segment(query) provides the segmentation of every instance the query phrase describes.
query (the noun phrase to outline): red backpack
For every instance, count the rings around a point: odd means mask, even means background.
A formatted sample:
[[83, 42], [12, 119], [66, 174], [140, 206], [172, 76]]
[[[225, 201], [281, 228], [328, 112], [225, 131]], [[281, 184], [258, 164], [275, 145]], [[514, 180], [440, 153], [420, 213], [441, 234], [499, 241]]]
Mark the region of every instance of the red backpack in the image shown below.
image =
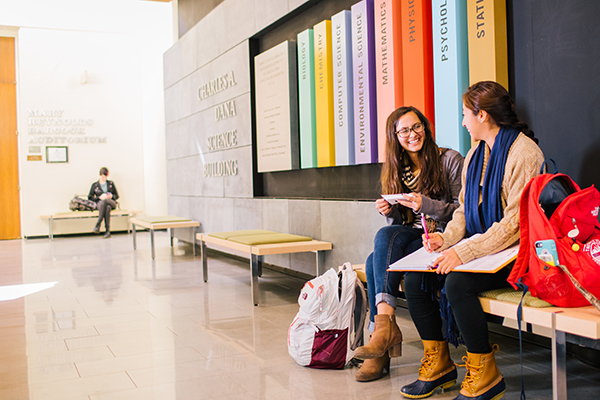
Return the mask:
[[600, 224], [598, 220], [598, 208], [600, 204], [600, 194], [594, 186], [582, 190], [569, 176], [559, 173], [540, 175], [530, 180], [523, 191], [520, 202], [520, 247], [517, 259], [507, 281], [515, 288], [525, 285], [530, 291], [532, 295], [560, 307], [577, 307], [591, 304], [580, 292], [588, 291], [600, 298]]

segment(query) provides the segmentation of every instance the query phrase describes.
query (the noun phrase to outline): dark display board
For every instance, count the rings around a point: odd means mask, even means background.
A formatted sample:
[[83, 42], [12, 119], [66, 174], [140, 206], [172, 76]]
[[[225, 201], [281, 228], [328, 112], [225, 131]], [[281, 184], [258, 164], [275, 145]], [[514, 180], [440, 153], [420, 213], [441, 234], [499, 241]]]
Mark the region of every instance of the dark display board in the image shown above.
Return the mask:
[[[381, 164], [365, 164], [363, 165], [319, 168], [291, 171], [254, 174], [254, 191], [256, 196], [296, 198], [363, 200], [373, 200], [380, 196], [379, 179]], [[256, 55], [277, 45], [286, 40], [296, 41], [297, 34], [309, 28], [343, 10], [348, 10], [359, 0], [325, 0], [309, 2], [266, 29], [256, 34], [251, 41], [251, 60]], [[255, 76], [252, 70], [250, 76]], [[253, 121], [253, 132], [255, 130]]]
[[597, 22], [597, 17], [600, 13], [600, 0], [513, 0], [508, 3], [509, 52], [511, 92], [515, 99], [519, 116], [529, 123], [539, 140], [539, 144], [547, 158], [552, 158], [557, 162], [559, 171], [570, 175], [581, 187], [600, 186], [600, 43], [597, 39], [600, 33], [600, 26]]
[[[560, 171], [569, 174], [583, 187], [594, 185], [600, 188], [600, 72], [600, 43], [597, 39], [600, 27], [596, 20], [600, 12], [600, 0], [507, 0], [508, 50], [510, 92], [515, 99], [519, 116], [531, 126], [539, 140], [545, 156], [556, 161]], [[351, 167], [337, 167], [274, 173], [254, 174], [255, 196], [351, 199], [373, 199], [379, 196], [379, 177], [380, 165], [371, 164]], [[251, 40], [251, 57], [286, 40], [295, 40], [298, 33], [344, 9], [350, 9], [356, 0], [323, 0], [309, 2], [266, 29], [258, 33]]]

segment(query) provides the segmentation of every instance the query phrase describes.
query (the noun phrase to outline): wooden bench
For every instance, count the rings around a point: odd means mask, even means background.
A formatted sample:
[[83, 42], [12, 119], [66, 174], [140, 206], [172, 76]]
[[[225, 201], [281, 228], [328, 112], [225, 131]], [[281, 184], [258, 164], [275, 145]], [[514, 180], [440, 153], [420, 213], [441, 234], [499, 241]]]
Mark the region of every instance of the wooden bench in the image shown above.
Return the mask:
[[163, 216], [151, 217], [147, 216], [145, 217], [141, 217], [131, 218], [133, 237], [133, 247], [135, 251], [137, 249], [136, 236], [136, 226], [140, 226], [149, 230], [151, 238], [151, 256], [153, 261], [155, 258], [155, 253], [154, 230], [167, 229], [169, 233], [171, 247], [173, 247], [173, 228], [193, 228], [192, 236], [193, 242], [192, 244], [194, 257], [195, 255], [195, 229], [199, 227], [200, 223], [187, 218], [172, 216]]
[[[537, 306], [527, 306], [525, 301], [521, 318], [522, 324], [528, 324], [549, 329], [551, 333], [552, 349], [553, 399], [567, 399], [566, 354], [566, 333], [595, 340], [600, 340], [600, 312], [592, 306], [572, 308], [562, 308], [553, 306], [548, 303]], [[484, 312], [491, 315], [517, 321], [517, 313], [518, 305], [522, 292], [508, 288], [481, 293], [479, 298]], [[353, 265], [359, 279], [366, 283], [365, 264]], [[546, 303], [541, 300], [528, 296], [531, 303]]]
[[[553, 399], [567, 399], [566, 354], [566, 333], [596, 340], [600, 339], [600, 311], [591, 306], [572, 308], [562, 308], [553, 306], [545, 307], [534, 307], [523, 305], [522, 323], [529, 324], [550, 329], [552, 344], [552, 365]], [[505, 289], [482, 293], [479, 298], [484, 312], [492, 315], [510, 319], [517, 321], [517, 315], [518, 303], [497, 299], [507, 293], [517, 294], [513, 289]], [[498, 292], [490, 298], [486, 297], [490, 292]]]
[[[53, 225], [54, 221], [63, 220], [88, 219], [97, 219], [100, 213], [97, 210], [93, 211], [76, 211], [62, 212], [49, 215], [44, 215], [39, 218], [44, 219], [49, 219], [49, 237], [51, 241], [53, 238]], [[133, 216], [141, 211], [134, 211], [120, 210], [111, 210], [111, 217], [127, 217], [128, 220], [127, 225], [127, 229], [129, 233], [129, 228], [132, 215]]]
[[245, 230], [243, 231], [220, 232], [208, 234], [197, 234], [196, 238], [200, 241], [204, 282], [208, 282], [207, 244], [218, 250], [226, 252], [237, 251], [249, 255], [250, 260], [252, 300], [256, 307], [259, 303], [258, 278], [262, 273], [262, 263], [264, 255], [285, 254], [304, 252], [314, 252], [316, 256], [316, 276], [319, 276], [319, 268], [321, 264], [322, 251], [332, 249], [332, 243], [314, 240], [308, 237], [281, 233], [264, 230]]

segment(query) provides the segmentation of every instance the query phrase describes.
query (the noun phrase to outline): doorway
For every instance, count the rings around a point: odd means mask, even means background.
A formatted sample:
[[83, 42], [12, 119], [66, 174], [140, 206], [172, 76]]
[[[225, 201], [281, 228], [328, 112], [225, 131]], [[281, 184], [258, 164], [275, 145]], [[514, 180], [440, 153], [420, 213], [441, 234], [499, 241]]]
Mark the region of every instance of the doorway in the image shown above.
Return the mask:
[[15, 37], [0, 37], [0, 160], [0, 240], [21, 238], [19, 184], [18, 161], [18, 144], [16, 94], [15, 41]]

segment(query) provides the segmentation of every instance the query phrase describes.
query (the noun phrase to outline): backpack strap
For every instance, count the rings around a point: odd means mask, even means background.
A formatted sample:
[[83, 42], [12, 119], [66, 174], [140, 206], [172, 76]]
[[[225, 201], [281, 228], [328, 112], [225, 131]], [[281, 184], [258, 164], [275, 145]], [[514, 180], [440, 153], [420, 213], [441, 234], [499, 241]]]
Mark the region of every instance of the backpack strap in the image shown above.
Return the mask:
[[366, 320], [367, 306], [368, 303], [366, 295], [363, 284], [358, 277], [356, 277], [355, 288], [355, 300], [354, 321], [355, 335], [354, 339], [350, 345], [351, 350], [354, 350], [358, 347], [363, 344], [364, 325]]
[[523, 289], [523, 294], [519, 303], [517, 310], [518, 335], [519, 339], [520, 360], [521, 378], [521, 389], [520, 400], [526, 400], [525, 387], [524, 383], [523, 362], [522, 336], [522, 327], [521, 327], [523, 312], [523, 301], [525, 296], [528, 291], [528, 286], [520, 282], [516, 284], [518, 287]]
[[549, 158], [550, 159], [546, 159], [542, 164], [540, 170], [540, 174], [549, 173], [548, 171], [547, 173], [549, 161], [550, 162], [552, 162], [554, 168], [554, 172], [550, 173], [553, 174], [559, 173], [558, 172], [558, 170], [556, 162], [553, 159]]
[[600, 300], [593, 294], [583, 287], [575, 277], [571, 274], [566, 265], [558, 264], [558, 267], [568, 276], [572, 283], [583, 296], [600, 312]]
[[523, 276], [527, 273], [530, 256], [529, 236], [529, 205], [531, 188], [534, 178], [529, 181], [523, 190], [520, 201], [520, 210], [519, 215], [520, 221], [520, 243], [518, 255], [507, 281], [512, 285], [515, 290], [518, 289], [518, 283]]

